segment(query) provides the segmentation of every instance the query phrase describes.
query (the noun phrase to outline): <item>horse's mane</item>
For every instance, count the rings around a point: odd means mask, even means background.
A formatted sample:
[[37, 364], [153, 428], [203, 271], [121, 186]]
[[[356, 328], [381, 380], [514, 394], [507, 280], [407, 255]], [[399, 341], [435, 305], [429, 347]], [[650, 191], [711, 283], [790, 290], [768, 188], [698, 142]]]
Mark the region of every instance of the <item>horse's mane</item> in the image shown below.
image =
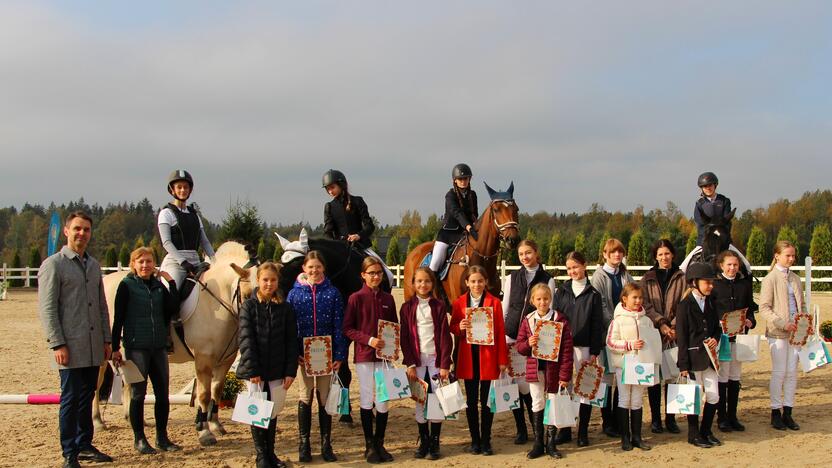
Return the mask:
[[215, 251], [215, 263], [229, 263], [242, 261], [244, 264], [249, 258], [249, 254], [244, 245], [234, 241], [226, 241]]

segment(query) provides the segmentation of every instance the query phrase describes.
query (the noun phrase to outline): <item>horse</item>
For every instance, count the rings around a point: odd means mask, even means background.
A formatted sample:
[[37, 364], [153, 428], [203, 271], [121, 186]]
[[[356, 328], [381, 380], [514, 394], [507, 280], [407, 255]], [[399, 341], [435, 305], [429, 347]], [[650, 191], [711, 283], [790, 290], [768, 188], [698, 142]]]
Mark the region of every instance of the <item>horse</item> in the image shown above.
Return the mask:
[[705, 223], [705, 233], [701, 246], [696, 246], [686, 257], [680, 267], [684, 272], [690, 263], [708, 263], [718, 272], [720, 267], [716, 264], [716, 257], [722, 252], [730, 249], [736, 252], [740, 256], [743, 275], [748, 275], [751, 271], [751, 265], [742, 253], [729, 243], [730, 233], [730, 223], [736, 213], [736, 207], [724, 217], [712, 218], [703, 215], [703, 220]]
[[[512, 182], [507, 190], [502, 192], [492, 189], [488, 184], [484, 183], [491, 200], [475, 224], [475, 228], [480, 237], [476, 241], [467, 232], [449, 260], [451, 264], [446, 277], [441, 283], [449, 300], [456, 298], [465, 290], [463, 275], [468, 265], [482, 265], [488, 273], [488, 291], [498, 297], [501, 289], [500, 279], [497, 275], [497, 256], [503, 243], [513, 250], [520, 240], [518, 217], [519, 209], [513, 197], [514, 186]], [[408, 254], [404, 269], [404, 299], [409, 300], [414, 293], [412, 279], [416, 269], [421, 265], [427, 254], [432, 251], [435, 242], [426, 242], [417, 246]]]
[[[248, 248], [236, 242], [230, 241], [222, 244], [217, 251], [211, 268], [201, 277], [201, 284], [196, 285], [194, 293], [198, 295], [194, 311], [183, 321], [185, 344], [181, 341], [171, 325], [171, 333], [174, 344], [174, 353], [168, 357], [171, 363], [194, 362], [196, 377], [196, 399], [199, 406], [195, 422], [200, 444], [206, 446], [217, 444], [215, 433], [223, 435], [227, 432], [219, 421], [216, 402], [220, 400], [227, 372], [236, 358], [238, 349], [238, 330], [239, 308], [243, 301], [250, 296], [253, 290], [252, 284], [256, 276], [256, 258], [251, 258]], [[108, 306], [112, 317], [117, 286], [129, 272], [123, 271], [106, 275], [103, 280]], [[94, 405], [94, 420], [98, 428], [105, 429], [99, 407], [99, 393], [97, 390]], [[129, 403], [129, 386], [125, 386], [123, 399], [126, 419]], [[107, 365], [105, 362], [99, 373], [98, 387], [102, 385]]]
[[[301, 273], [303, 260], [306, 254], [313, 250], [321, 252], [324, 258], [326, 275], [335, 287], [340, 291], [345, 303], [351, 294], [361, 289], [363, 284], [360, 274], [362, 261], [367, 256], [363, 251], [342, 240], [334, 240], [322, 238], [309, 238], [304, 227], [300, 233], [298, 241], [290, 241], [275, 233], [284, 251], [280, 259], [281, 269], [279, 287], [284, 296], [291, 290], [297, 277]], [[390, 293], [392, 287], [384, 274], [381, 289]]]

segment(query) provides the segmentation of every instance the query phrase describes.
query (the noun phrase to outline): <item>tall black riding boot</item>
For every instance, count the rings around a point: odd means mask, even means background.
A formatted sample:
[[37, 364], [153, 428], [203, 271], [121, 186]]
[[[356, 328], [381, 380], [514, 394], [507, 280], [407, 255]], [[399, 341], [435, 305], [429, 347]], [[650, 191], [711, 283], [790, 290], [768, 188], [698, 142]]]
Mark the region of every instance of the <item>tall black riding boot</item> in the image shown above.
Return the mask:
[[534, 444], [531, 450], [527, 454], [527, 458], [534, 459], [542, 456], [545, 452], [543, 419], [544, 411], [534, 412]]
[[622, 450], [627, 451], [631, 451], [633, 448], [631, 440], [630, 427], [630, 410], [625, 408], [616, 408], [616, 413], [621, 441]]
[[800, 426], [796, 423], [792, 417], [792, 407], [788, 407], [784, 406], [783, 409], [783, 422], [786, 426], [788, 428], [795, 431], [799, 430]]
[[616, 414], [616, 410], [618, 406], [618, 389], [616, 388], [611, 392], [612, 398], [612, 403], [608, 402], [605, 406], [601, 408], [602, 426], [604, 434], [611, 438], [616, 438], [620, 437], [620, 433], [618, 429], [618, 424]]
[[546, 426], [546, 453], [551, 457], [557, 459], [563, 458], [562, 453], [557, 449], [556, 442], [556, 436], [557, 428], [553, 425], [551, 426]]
[[324, 406], [319, 404], [318, 410], [319, 422], [321, 437], [321, 455], [325, 462], [333, 462], [337, 461], [337, 458], [333, 452], [331, 442], [332, 416], [328, 414], [324, 408]]
[[520, 403], [519, 408], [513, 409], [512, 411], [515, 422], [516, 428], [516, 436], [514, 440], [514, 444], [520, 445], [525, 444], [528, 440], [528, 433], [527, 428], [525, 423], [524, 406], [524, 402], [522, 398], [519, 399]]
[[373, 425], [374, 417], [372, 409], [362, 409], [360, 411], [361, 422], [365, 441], [365, 451], [364, 456], [367, 462], [373, 464], [379, 463], [381, 462], [374, 439], [374, 434]]
[[652, 446], [646, 442], [642, 440], [642, 429], [643, 409], [631, 410], [630, 416], [631, 441], [633, 446], [645, 450], [651, 450]]
[[268, 438], [268, 429], [254, 426], [250, 426], [250, 430], [256, 453], [256, 468], [271, 468], [270, 459], [267, 452], [268, 450], [267, 436]]
[[533, 403], [532, 398], [530, 393], [525, 395], [521, 394], [520, 397], [527, 412], [528, 417], [529, 421], [529, 424], [532, 428], [532, 435], [535, 429], [534, 422], [534, 418]]
[[589, 404], [581, 404], [579, 410], [578, 432], [577, 439], [577, 447], [585, 447], [589, 445], [588, 432], [588, 428], [591, 416], [592, 408]]
[[494, 415], [487, 406], [481, 409], [481, 444], [482, 454], [488, 456], [493, 455], [493, 450], [491, 444], [491, 432]]
[[416, 452], [414, 454], [414, 458], [421, 459], [425, 458], [429, 452], [430, 444], [430, 437], [429, 426], [427, 422], [425, 423], [418, 423], [418, 444]]
[[430, 443], [429, 454], [431, 460], [436, 460], [440, 458], [440, 440], [442, 424], [441, 422], [439, 423], [430, 423]]
[[661, 411], [661, 383], [648, 387], [648, 398], [651, 415], [651, 432], [658, 434], [664, 432], [661, 419], [662, 416]]
[[712, 444], [708, 440], [701, 437], [699, 429], [699, 417], [696, 415], [687, 415], [688, 429], [688, 443], [697, 447], [704, 448], [711, 448]]
[[279, 458], [274, 451], [275, 447], [276, 429], [277, 423], [276, 419], [272, 419], [268, 427], [266, 438], [267, 447], [266, 454], [268, 455], [270, 462], [270, 466], [273, 468], [285, 468], [287, 464]]
[[298, 427], [299, 435], [298, 456], [299, 462], [307, 463], [312, 461], [310, 440], [311, 422], [311, 405], [298, 401]]
[[705, 403], [703, 413], [700, 429], [700, 435], [712, 445], [717, 446], [721, 446], [722, 442], [713, 435], [712, 428], [714, 417], [717, 411], [718, 403], [716, 404]]
[[471, 439], [471, 443], [470, 447], [466, 449], [467, 452], [473, 454], [482, 454], [478, 412], [477, 407], [469, 407], [466, 408], [467, 422]]
[[374, 439], [379, 456], [382, 462], [389, 462], [394, 460], [393, 456], [385, 449], [384, 445], [385, 435], [388, 419], [388, 413], [377, 412], [376, 417], [376, 422], [375, 435]]
[[131, 399], [129, 405], [129, 417], [134, 436], [134, 447], [139, 453], [147, 455], [157, 453], [155, 449], [150, 445], [146, 438], [144, 430], [144, 403], [143, 398], [141, 400], [137, 399]]
[[727, 409], [728, 405], [728, 382], [719, 382], [718, 384], [719, 400], [717, 404], [717, 423], [718, 427], [721, 432], [732, 432], [733, 428], [728, 417]]
[[727, 405], [727, 414], [729, 423], [734, 431], [745, 431], [745, 426], [740, 423], [737, 417], [737, 410], [739, 399], [739, 395], [741, 388], [741, 382], [739, 381], [729, 380], [728, 384]]

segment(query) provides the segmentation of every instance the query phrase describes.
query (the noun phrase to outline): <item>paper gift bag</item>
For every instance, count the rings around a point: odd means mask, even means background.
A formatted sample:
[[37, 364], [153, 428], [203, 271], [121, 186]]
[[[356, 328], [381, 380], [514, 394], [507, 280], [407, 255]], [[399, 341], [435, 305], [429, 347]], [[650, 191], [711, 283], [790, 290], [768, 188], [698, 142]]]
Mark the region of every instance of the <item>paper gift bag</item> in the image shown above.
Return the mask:
[[339, 415], [350, 415], [350, 397], [349, 388], [342, 387], [340, 391], [340, 396], [337, 411]]
[[662, 354], [661, 376], [664, 381], [667, 381], [675, 379], [679, 376], [679, 370], [677, 365], [678, 355], [678, 347], [674, 347], [664, 350]]
[[555, 422], [555, 405], [554, 401], [556, 394], [551, 393], [547, 393], [547, 396], [544, 409], [544, 417], [543, 421], [544, 425], [550, 426], [554, 426]]
[[662, 361], [662, 341], [660, 333], [652, 324], [646, 325], [639, 324], [638, 330], [639, 338], [644, 341], [644, 347], [638, 351], [637, 355], [640, 362], [645, 363], [649, 363], [660, 364]]
[[274, 403], [268, 400], [256, 397], [250, 392], [241, 392], [237, 397], [232, 417], [233, 421], [262, 428], [268, 428], [274, 404]]
[[637, 355], [630, 354], [626, 354], [623, 359], [621, 384], [628, 385], [652, 386], [658, 383], [658, 364], [644, 363], [639, 361]]
[[694, 383], [680, 383], [686, 380], [680, 377], [676, 383], [667, 385], [667, 398], [666, 413], [671, 414], [699, 415], [701, 407], [701, 387]]
[[608, 403], [608, 388], [605, 383], [601, 382], [596, 393], [594, 398], [588, 401], [588, 404], [595, 407], [602, 408], [610, 406]]
[[735, 343], [737, 361], [742, 362], [753, 362], [758, 360], [760, 339], [760, 335], [737, 335]]
[[615, 370], [611, 367], [607, 348], [603, 347], [600, 354], [599, 353], [598, 360], [599, 364], [603, 367], [605, 374], [614, 374]]
[[488, 405], [492, 413], [498, 413], [512, 410], [520, 407], [519, 400], [519, 388], [517, 384], [512, 382], [511, 379], [499, 379], [492, 382], [489, 395]]
[[111, 392], [107, 400], [108, 404], [122, 404], [122, 398], [123, 384], [122, 379], [120, 374], [114, 372], [112, 383]]
[[559, 428], [577, 427], [578, 412], [574, 401], [569, 393], [566, 389], [561, 389], [553, 400], [555, 408], [555, 414], [554, 425]]
[[810, 338], [806, 343], [799, 351], [799, 360], [804, 373], [808, 373], [820, 367], [822, 367], [830, 363], [830, 355], [823, 342], [817, 339]]
[[449, 416], [467, 408], [466, 400], [462, 393], [461, 388], [458, 381], [440, 386], [435, 391], [442, 409], [445, 415]]
[[458, 412], [446, 417], [439, 402], [438, 396], [431, 392], [427, 397], [426, 404], [424, 408], [424, 416], [427, 421], [454, 421], [458, 420]]
[[724, 362], [729, 362], [733, 359], [731, 351], [731, 344], [728, 335], [723, 333], [720, 338], [718, 352], [718, 357], [719, 361]]
[[328, 414], [332, 416], [338, 415], [338, 408], [340, 401], [340, 397], [342, 386], [336, 372], [331, 380], [330, 388], [326, 402], [325, 409]]
[[380, 402], [397, 400], [411, 397], [411, 391], [405, 368], [388, 367], [385, 360], [385, 368], [375, 370], [374, 375], [376, 396]]

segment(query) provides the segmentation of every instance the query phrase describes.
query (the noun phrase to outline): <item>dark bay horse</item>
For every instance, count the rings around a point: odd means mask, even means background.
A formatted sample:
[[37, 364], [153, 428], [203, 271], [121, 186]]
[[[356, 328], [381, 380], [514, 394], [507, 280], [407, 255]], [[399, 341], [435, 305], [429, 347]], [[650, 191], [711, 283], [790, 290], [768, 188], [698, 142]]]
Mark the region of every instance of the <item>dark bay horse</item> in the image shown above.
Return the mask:
[[[494, 190], [485, 183], [491, 201], [477, 221], [475, 227], [480, 237], [476, 241], [467, 234], [451, 259], [451, 266], [445, 279], [441, 284], [451, 302], [465, 290], [463, 275], [468, 265], [481, 265], [486, 269], [489, 278], [488, 291], [499, 297], [501, 286], [500, 279], [497, 275], [497, 258], [503, 241], [511, 249], [515, 248], [520, 240], [518, 220], [518, 207], [513, 198], [513, 181], [507, 191], [499, 192]], [[417, 246], [409, 253], [405, 262], [403, 284], [405, 301], [414, 295], [412, 280], [415, 271], [428, 253], [432, 251], [434, 242], [427, 242]]]
[[[704, 234], [702, 245], [694, 248], [687, 256], [680, 266], [681, 270], [685, 270], [688, 264], [695, 263], [710, 263], [718, 273], [720, 267], [716, 263], [717, 256], [722, 252], [733, 247], [730, 243], [730, 229], [731, 221], [736, 213], [736, 208], [725, 217], [711, 218], [703, 216], [703, 220], [705, 223], [705, 236]], [[739, 255], [741, 259], [740, 265], [742, 273], [747, 276], [750, 272], [750, 264], [741, 252], [733, 248]]]

